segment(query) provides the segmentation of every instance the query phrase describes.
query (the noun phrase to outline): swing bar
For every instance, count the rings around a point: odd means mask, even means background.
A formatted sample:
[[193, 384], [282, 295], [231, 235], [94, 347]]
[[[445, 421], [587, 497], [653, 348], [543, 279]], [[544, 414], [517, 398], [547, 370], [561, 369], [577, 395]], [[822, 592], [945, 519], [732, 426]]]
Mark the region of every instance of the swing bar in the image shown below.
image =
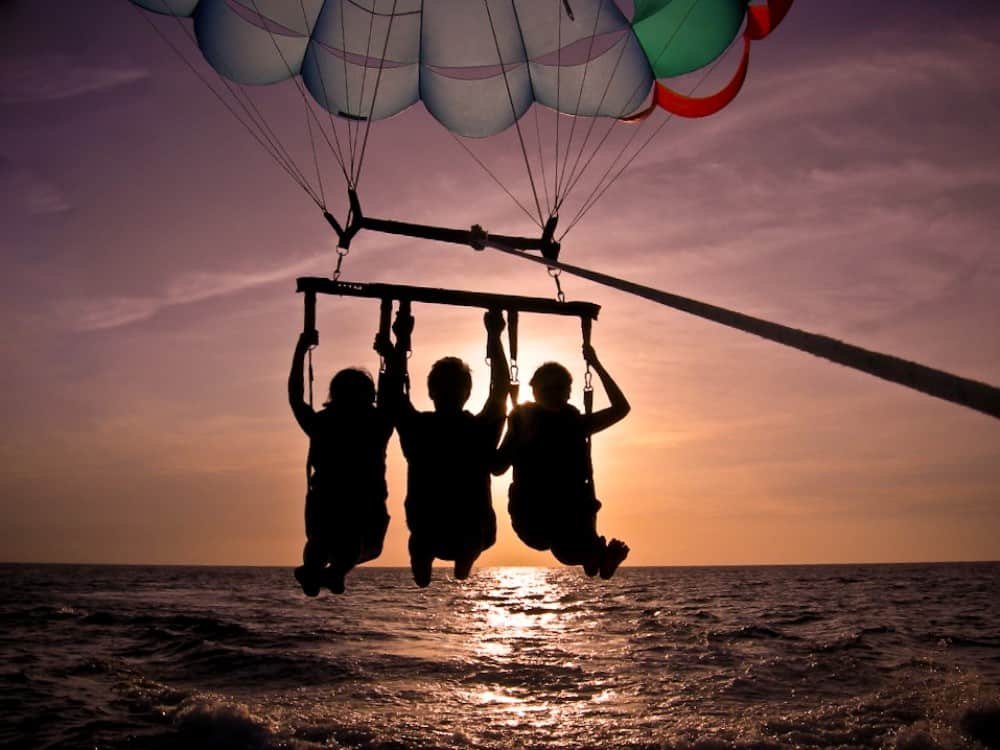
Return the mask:
[[311, 320], [314, 328], [315, 316], [315, 295], [320, 294], [396, 300], [403, 302], [411, 302], [483, 308], [489, 310], [500, 310], [579, 317], [582, 321], [591, 321], [597, 318], [600, 306], [592, 303], [572, 301], [564, 302], [546, 298], [474, 292], [414, 286], [376, 283], [346, 282], [319, 277], [299, 277], [297, 281], [297, 292], [306, 294], [307, 324], [310, 319], [308, 309], [312, 308]]

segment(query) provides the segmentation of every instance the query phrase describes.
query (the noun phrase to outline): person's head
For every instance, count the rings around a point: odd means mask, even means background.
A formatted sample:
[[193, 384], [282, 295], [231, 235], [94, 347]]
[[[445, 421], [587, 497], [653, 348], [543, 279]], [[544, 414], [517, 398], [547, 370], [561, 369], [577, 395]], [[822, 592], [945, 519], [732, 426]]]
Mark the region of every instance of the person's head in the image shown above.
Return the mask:
[[324, 406], [342, 409], [357, 409], [372, 406], [376, 396], [376, 389], [371, 375], [365, 370], [358, 368], [345, 368], [334, 375], [330, 382], [328, 399]]
[[445, 357], [435, 362], [428, 375], [427, 382], [430, 397], [438, 411], [460, 410], [469, 398], [471, 392], [472, 382], [470, 369], [466, 363], [457, 357]]
[[564, 405], [569, 401], [572, 379], [570, 372], [561, 364], [554, 362], [546, 362], [537, 368], [529, 383], [532, 389], [536, 403], [549, 408], [554, 408]]

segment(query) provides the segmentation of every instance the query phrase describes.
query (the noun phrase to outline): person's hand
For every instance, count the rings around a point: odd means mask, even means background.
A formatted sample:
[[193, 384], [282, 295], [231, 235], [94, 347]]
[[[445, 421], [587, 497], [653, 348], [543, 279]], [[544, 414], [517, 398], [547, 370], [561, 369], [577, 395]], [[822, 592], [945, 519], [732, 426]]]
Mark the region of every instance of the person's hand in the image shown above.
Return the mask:
[[582, 350], [585, 363], [589, 365], [597, 365], [599, 362], [596, 351], [592, 345], [584, 344]]
[[306, 349], [317, 346], [319, 343], [318, 330], [312, 330], [310, 331], [304, 331], [300, 334], [298, 342], [299, 348]]
[[389, 336], [380, 333], [375, 336], [373, 347], [376, 352], [382, 357], [385, 358], [390, 357], [393, 353], [393, 347]]
[[395, 319], [391, 326], [392, 332], [396, 335], [397, 339], [410, 337], [414, 328], [414, 317], [410, 314], [405, 314], [401, 312], [397, 312]]
[[498, 310], [489, 310], [484, 315], [484, 322], [487, 332], [492, 336], [499, 336], [501, 332], [505, 329], [506, 325], [502, 312]]

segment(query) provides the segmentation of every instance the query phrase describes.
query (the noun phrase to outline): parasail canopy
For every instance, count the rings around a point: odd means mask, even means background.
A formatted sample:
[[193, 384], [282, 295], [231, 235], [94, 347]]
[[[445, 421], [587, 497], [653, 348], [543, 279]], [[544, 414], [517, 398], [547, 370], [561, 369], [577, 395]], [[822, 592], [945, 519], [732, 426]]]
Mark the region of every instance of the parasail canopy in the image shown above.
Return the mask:
[[206, 60], [224, 77], [239, 84], [264, 85], [299, 76], [312, 98], [333, 115], [358, 120], [387, 118], [420, 101], [445, 128], [464, 137], [487, 137], [509, 128], [536, 102], [564, 114], [591, 117], [627, 118], [636, 114], [654, 91], [653, 104], [685, 116], [704, 116], [722, 107], [736, 95], [745, 75], [745, 65], [718, 97], [691, 98], [672, 91], [655, 80], [684, 75], [714, 62], [744, 31], [746, 57], [751, 39], [764, 37], [786, 12], [791, 0], [773, 0], [760, 6], [745, 0], [635, 0], [630, 17], [612, 0], [235, 0], [131, 0], [147, 10], [179, 17], [192, 17], [198, 45]]

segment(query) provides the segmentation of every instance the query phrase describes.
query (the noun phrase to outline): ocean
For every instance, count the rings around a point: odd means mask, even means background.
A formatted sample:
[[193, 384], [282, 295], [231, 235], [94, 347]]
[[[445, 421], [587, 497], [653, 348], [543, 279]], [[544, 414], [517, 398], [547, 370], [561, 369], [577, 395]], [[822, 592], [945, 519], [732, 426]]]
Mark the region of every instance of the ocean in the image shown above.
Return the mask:
[[439, 568], [429, 590], [415, 589], [406, 569], [364, 568], [350, 574], [347, 595], [305, 599], [288, 569], [266, 568], [3, 565], [0, 613], [0, 746], [15, 748], [336, 748], [407, 750], [411, 748], [704, 748], [906, 748], [1000, 748], [1000, 563], [677, 568], [623, 568], [610, 583], [588, 579], [574, 569], [486, 568], [462, 584]]

